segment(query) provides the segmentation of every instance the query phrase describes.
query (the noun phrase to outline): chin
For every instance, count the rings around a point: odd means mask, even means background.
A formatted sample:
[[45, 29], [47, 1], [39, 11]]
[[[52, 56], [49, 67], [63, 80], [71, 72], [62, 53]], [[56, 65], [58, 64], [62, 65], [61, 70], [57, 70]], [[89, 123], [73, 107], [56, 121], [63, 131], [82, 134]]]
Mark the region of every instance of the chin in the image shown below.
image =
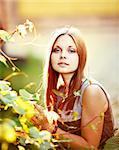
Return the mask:
[[75, 71], [63, 70], [57, 70], [58, 73], [65, 74], [70, 74], [75, 72]]

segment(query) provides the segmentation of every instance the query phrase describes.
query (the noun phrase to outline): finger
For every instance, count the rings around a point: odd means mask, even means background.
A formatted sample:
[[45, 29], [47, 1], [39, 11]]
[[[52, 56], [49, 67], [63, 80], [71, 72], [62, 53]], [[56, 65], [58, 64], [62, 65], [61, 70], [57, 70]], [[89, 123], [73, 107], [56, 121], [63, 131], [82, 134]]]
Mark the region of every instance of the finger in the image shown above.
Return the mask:
[[37, 111], [41, 113], [42, 112], [43, 114], [43, 110], [41, 106], [37, 104], [34, 104], [36, 110], [39, 110]]
[[41, 125], [37, 118], [33, 117], [31, 120], [31, 121], [34, 125], [38, 127], [40, 125]]

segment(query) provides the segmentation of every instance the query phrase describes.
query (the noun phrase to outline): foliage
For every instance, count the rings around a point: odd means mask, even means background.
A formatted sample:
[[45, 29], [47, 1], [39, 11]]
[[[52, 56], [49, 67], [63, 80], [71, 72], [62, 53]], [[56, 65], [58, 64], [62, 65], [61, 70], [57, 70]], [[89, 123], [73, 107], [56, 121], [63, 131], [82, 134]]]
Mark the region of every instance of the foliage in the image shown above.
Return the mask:
[[20, 25], [18, 25], [14, 31], [11, 34], [6, 31], [2, 30], [0, 30], [0, 62], [2, 62], [6, 67], [10, 67], [11, 66], [13, 72], [5, 78], [3, 79], [5, 80], [0, 80], [0, 138], [1, 148], [2, 150], [6, 150], [10, 148], [10, 147], [12, 143], [12, 149], [16, 148], [20, 150], [29, 149], [39, 149], [41, 150], [54, 149], [54, 145], [52, 141], [53, 140], [52, 135], [51, 133], [46, 130], [40, 130], [34, 126], [35, 125], [31, 122], [31, 118], [36, 115], [37, 115], [34, 107], [34, 103], [35, 104], [39, 102], [40, 93], [39, 95], [39, 88], [36, 93], [30, 93], [26, 90], [32, 83], [26, 86], [26, 89], [20, 89], [19, 92], [16, 91], [12, 89], [11, 85], [12, 84], [6, 80], [8, 80], [12, 77], [20, 74], [21, 75], [28, 76], [18, 68], [12, 61], [17, 59], [16, 58], [12, 58], [8, 56], [2, 51], [2, 47], [6, 42], [10, 42], [14, 41], [13, 36], [17, 32], [21, 37], [25, 37], [28, 31], [30, 32], [34, 31], [34, 35], [35, 33], [35, 29], [34, 25], [31, 21], [27, 20], [24, 24]]
[[107, 140], [105, 146], [104, 145], [104, 150], [119, 150], [119, 131], [118, 129], [115, 133], [115, 136], [114, 136]]
[[39, 99], [39, 97], [38, 93], [32, 94], [28, 92], [24, 89], [21, 89], [18, 93], [10, 87], [10, 83], [6, 81], [0, 81], [0, 107], [1, 111], [0, 116], [0, 132], [1, 130], [0, 137], [0, 141], [4, 143], [13, 143], [18, 146], [20, 145], [25, 146], [29, 144], [34, 145], [38, 148], [36, 149], [43, 149], [40, 147], [47, 147], [46, 149], [52, 148], [53, 147], [52, 140], [52, 136], [50, 132], [44, 130], [40, 131], [30, 122], [31, 117], [35, 116], [34, 101], [36, 104]]

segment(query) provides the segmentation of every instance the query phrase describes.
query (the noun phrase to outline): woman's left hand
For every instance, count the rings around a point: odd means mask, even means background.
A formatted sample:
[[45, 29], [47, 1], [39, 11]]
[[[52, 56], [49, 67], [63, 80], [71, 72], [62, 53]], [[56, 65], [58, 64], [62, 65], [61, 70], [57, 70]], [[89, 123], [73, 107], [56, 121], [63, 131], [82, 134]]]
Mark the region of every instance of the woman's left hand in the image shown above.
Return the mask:
[[31, 122], [40, 130], [49, 130], [47, 131], [52, 132], [54, 128], [52, 123], [52, 125], [51, 125], [48, 120], [47, 116], [45, 115], [44, 111], [40, 105], [36, 104], [33, 106], [35, 107], [36, 115], [35, 115], [31, 118]]

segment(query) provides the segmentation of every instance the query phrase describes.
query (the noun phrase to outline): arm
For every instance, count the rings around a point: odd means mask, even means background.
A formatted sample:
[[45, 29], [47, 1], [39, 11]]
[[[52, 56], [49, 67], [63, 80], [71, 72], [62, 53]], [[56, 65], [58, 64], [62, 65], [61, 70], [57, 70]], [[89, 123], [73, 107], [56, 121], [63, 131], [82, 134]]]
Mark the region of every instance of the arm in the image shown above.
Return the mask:
[[102, 133], [103, 125], [104, 121], [104, 117], [101, 118], [100, 113], [104, 113], [107, 109], [108, 105], [106, 97], [104, 93], [101, 88], [96, 85], [91, 85], [87, 87], [83, 95], [83, 99], [82, 103], [83, 103], [82, 109], [81, 126], [81, 136], [76, 136], [78, 135], [71, 134], [60, 129], [57, 130], [58, 135], [59, 134], [64, 134], [62, 135], [66, 138], [72, 139], [72, 142], [70, 143], [71, 147], [73, 150], [79, 148], [84, 147], [89, 148], [93, 147], [96, 149], [98, 148], [100, 141]]

